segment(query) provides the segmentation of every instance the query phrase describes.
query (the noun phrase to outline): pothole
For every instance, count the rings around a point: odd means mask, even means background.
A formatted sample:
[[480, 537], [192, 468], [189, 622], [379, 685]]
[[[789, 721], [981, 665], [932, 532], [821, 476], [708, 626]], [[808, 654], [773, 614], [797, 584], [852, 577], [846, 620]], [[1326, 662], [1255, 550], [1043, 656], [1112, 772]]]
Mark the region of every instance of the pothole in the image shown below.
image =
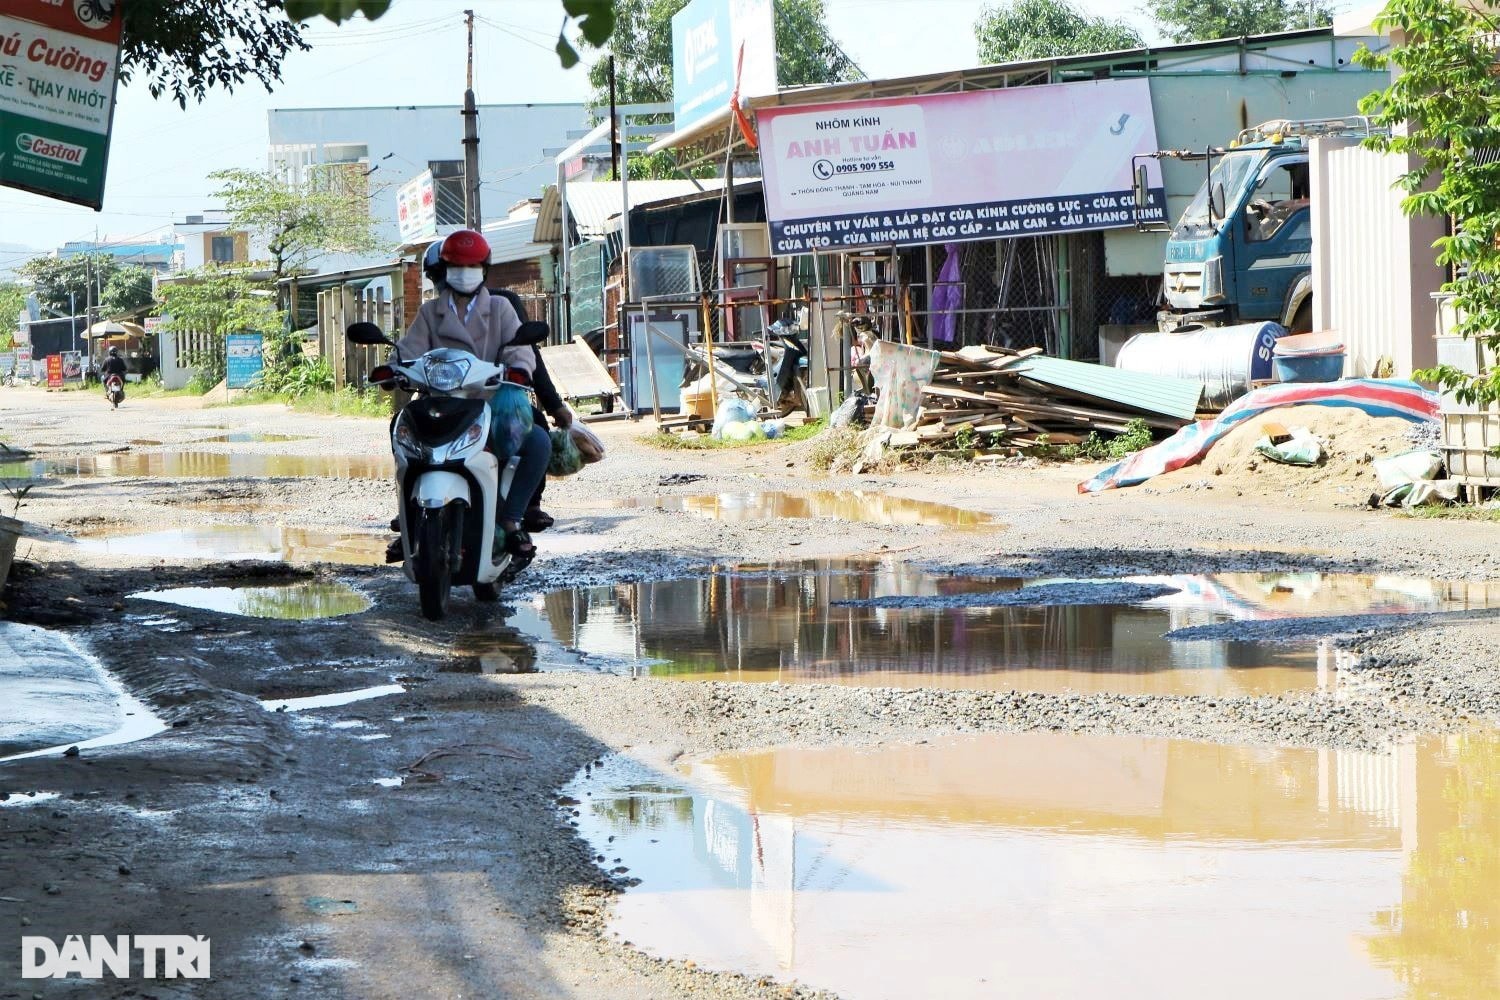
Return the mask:
[[886, 525], [928, 525], [952, 528], [982, 527], [993, 523], [989, 515], [941, 503], [899, 497], [879, 492], [855, 490], [830, 490], [826, 491], [740, 491], [701, 495], [631, 498], [614, 505], [633, 509], [651, 507], [667, 511], [681, 511], [729, 522], [757, 521], [782, 518], [861, 522]]
[[372, 601], [346, 584], [326, 582], [302, 582], [289, 585], [233, 587], [189, 587], [137, 592], [128, 597], [221, 613], [250, 617], [289, 620], [321, 619], [360, 613], [371, 608]]
[[244, 431], [238, 431], [225, 434], [195, 440], [195, 444], [224, 443], [283, 443], [310, 440], [308, 436]]
[[30, 460], [0, 464], [0, 479], [125, 477], [176, 479], [285, 478], [392, 479], [393, 462], [385, 456], [318, 455], [314, 456], [229, 453], [190, 450], [146, 453], [132, 452]]
[[177, 560], [270, 560], [297, 564], [328, 563], [351, 565], [383, 565], [387, 536], [354, 532], [327, 532], [276, 524], [241, 525], [211, 524], [132, 534], [100, 534], [80, 539], [78, 544], [89, 551], [106, 555]]
[[129, 693], [94, 659], [58, 633], [25, 625], [0, 623], [0, 762], [65, 752], [71, 746], [87, 749], [129, 743], [162, 732], [167, 726], [145, 705]]
[[[1500, 737], [1493, 733], [1429, 738], [1384, 753], [1232, 746], [1143, 737], [1031, 733], [954, 738], [916, 747], [785, 749], [723, 756], [669, 767], [613, 757], [563, 790], [579, 811], [579, 831], [606, 872], [640, 880], [614, 904], [612, 931], [654, 956], [691, 960], [707, 968], [794, 980], [850, 998], [1041, 996], [1397, 996], [1412, 982], [1442, 983], [1444, 996], [1493, 995], [1500, 922], [1494, 919], [1500, 822], [1493, 790], [1500, 777]], [[1275, 961], [1245, 962], [1246, 949], [1261, 949]]]
[[1250, 573], [1131, 578], [1123, 580], [992, 579], [944, 575], [899, 562], [822, 560], [796, 564], [734, 567], [693, 578], [553, 591], [510, 622], [532, 636], [650, 676], [690, 680], [805, 682], [883, 686], [1221, 696], [1335, 688], [1349, 656], [1314, 637], [1297, 641], [1171, 640], [1165, 634], [1184, 627], [1243, 621], [1293, 619], [1341, 614], [1390, 615], [1500, 607], [1500, 587], [1397, 577], [1326, 574]]

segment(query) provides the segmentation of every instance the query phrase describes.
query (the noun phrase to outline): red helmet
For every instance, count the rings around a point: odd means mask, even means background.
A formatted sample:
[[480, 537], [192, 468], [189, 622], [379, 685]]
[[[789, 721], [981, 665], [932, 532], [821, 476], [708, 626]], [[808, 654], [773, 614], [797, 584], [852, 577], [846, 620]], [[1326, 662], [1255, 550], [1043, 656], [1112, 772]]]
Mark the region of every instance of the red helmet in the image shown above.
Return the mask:
[[490, 247], [485, 238], [477, 231], [462, 228], [450, 234], [443, 241], [440, 253], [441, 260], [455, 266], [477, 266], [487, 264], [490, 256]]

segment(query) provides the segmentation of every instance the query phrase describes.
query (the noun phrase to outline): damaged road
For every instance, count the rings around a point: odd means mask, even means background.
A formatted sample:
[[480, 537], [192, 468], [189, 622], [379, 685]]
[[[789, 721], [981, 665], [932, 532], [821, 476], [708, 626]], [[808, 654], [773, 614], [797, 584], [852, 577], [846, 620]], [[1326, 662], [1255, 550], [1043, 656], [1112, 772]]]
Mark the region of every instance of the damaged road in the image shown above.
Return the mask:
[[[1376, 750], [1416, 734], [1459, 732], [1500, 722], [1500, 638], [1482, 607], [1407, 611], [1399, 623], [1373, 614], [1325, 649], [1327, 681], [1273, 693], [1170, 694], [1064, 690], [969, 690], [917, 683], [744, 683], [672, 677], [594, 647], [603, 604], [564, 629], [551, 591], [607, 587], [634, 614], [642, 585], [709, 576], [719, 567], [805, 561], [856, 560], [935, 574], [1050, 581], [1060, 604], [1130, 605], [1171, 596], [1169, 587], [1123, 582], [1081, 597], [1076, 582], [1195, 574], [1373, 574], [1485, 584], [1500, 577], [1500, 527], [1399, 518], [1349, 505], [1311, 513], [1204, 491], [1190, 498], [1139, 493], [1076, 497], [1077, 466], [857, 477], [830, 483], [811, 467], [802, 444], [701, 453], [652, 451], [633, 424], [601, 424], [610, 457], [547, 490], [558, 527], [539, 538], [542, 558], [492, 607], [458, 593], [448, 621], [422, 621], [413, 589], [395, 568], [298, 556], [295, 546], [226, 561], [205, 547], [173, 557], [88, 542], [179, 529], [275, 524], [383, 546], [392, 505], [388, 484], [361, 474], [384, 458], [384, 422], [292, 414], [275, 407], [182, 408], [179, 401], [130, 401], [113, 423], [91, 395], [0, 394], [6, 442], [59, 465], [86, 456], [90, 475], [49, 475], [28, 493], [20, 517], [80, 535], [78, 544], [23, 539], [4, 599], [7, 619], [57, 632], [96, 660], [166, 728], [140, 741], [0, 764], [0, 921], [14, 936], [0, 943], [0, 996], [349, 997], [778, 997], [819, 995], [774, 969], [726, 974], [681, 958], [652, 959], [606, 924], [614, 899], [636, 876], [577, 835], [582, 804], [561, 789], [621, 750], [667, 761], [766, 747], [877, 746], [979, 732], [1122, 734], [1265, 746]], [[20, 935], [203, 934], [212, 940], [212, 979], [188, 983], [20, 981], [15, 960]], [[941, 523], [784, 517], [785, 503], [761, 517], [716, 517], [721, 505], [678, 498], [834, 489], [948, 504], [989, 517]], [[370, 607], [312, 619], [247, 617], [131, 596], [170, 588], [345, 584]], [[1317, 639], [1339, 609], [1310, 608], [1301, 618], [1183, 622], [1181, 626], [1255, 630], [1216, 638]], [[336, 705], [277, 711], [262, 703], [370, 690], [389, 692]], [[217, 475], [186, 475], [172, 450], [225, 455], [202, 466]], [[874, 616], [906, 596], [873, 592], [848, 598]], [[109, 476], [93, 457], [118, 446], [140, 455]], [[693, 625], [717, 605], [666, 608]], [[102, 442], [79, 452], [73, 421]], [[942, 597], [976, 615], [983, 597]], [[496, 659], [487, 638], [513, 652]]]

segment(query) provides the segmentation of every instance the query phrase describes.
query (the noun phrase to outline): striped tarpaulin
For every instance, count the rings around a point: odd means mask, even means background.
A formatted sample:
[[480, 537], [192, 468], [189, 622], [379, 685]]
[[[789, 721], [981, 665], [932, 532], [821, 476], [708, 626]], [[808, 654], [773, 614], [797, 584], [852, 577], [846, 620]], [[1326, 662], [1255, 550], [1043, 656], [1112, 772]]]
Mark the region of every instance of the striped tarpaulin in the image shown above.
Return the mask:
[[1439, 419], [1439, 397], [1410, 381], [1363, 379], [1351, 379], [1325, 383], [1286, 383], [1259, 388], [1237, 400], [1213, 420], [1203, 420], [1186, 426], [1171, 437], [1099, 472], [1095, 477], [1078, 485], [1080, 494], [1136, 485], [1158, 476], [1199, 462], [1217, 441], [1244, 422], [1272, 409], [1300, 405], [1313, 405], [1354, 407], [1376, 417], [1401, 417], [1418, 423]]

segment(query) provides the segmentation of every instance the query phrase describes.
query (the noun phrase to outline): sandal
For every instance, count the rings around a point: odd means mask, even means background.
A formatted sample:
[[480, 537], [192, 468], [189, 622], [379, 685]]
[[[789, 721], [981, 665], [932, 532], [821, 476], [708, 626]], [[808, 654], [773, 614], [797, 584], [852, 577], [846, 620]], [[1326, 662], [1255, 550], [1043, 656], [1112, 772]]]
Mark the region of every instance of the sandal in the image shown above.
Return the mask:
[[501, 526], [504, 532], [504, 551], [510, 554], [512, 560], [502, 576], [507, 582], [516, 578], [536, 557], [536, 548], [531, 539], [530, 535], [514, 522], [507, 522]]

